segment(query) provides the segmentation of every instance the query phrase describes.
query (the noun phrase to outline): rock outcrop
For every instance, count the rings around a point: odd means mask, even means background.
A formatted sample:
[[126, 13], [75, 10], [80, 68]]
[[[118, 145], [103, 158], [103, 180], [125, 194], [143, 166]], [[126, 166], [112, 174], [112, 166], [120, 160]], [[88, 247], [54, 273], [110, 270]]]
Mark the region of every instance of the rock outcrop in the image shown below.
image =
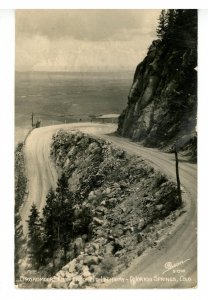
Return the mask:
[[176, 187], [165, 175], [157, 172], [141, 158], [129, 155], [121, 149], [114, 148], [109, 142], [86, 135], [80, 132], [67, 132], [60, 130], [53, 138], [51, 154], [56, 163], [57, 170], [66, 174], [71, 191], [76, 192], [77, 202], [75, 210], [76, 217], [75, 224], [75, 233], [85, 222], [80, 218], [83, 210], [87, 207], [91, 214], [91, 220], [85, 235], [81, 229], [79, 236], [75, 236], [68, 253], [69, 263], [51, 278], [50, 288], [82, 288], [97, 287], [102, 279], [117, 275], [128, 266], [132, 259], [140, 255], [149, 247], [154, 247], [159, 239], [174, 219], [179, 205]]
[[184, 11], [180, 12], [182, 16], [187, 17], [187, 21], [181, 30], [181, 36], [178, 38], [177, 28], [173, 30], [175, 39], [168, 38], [160, 39], [153, 41], [144, 60], [137, 66], [134, 77], [132, 86], [129, 93], [127, 106], [120, 116], [118, 126], [118, 133], [123, 136], [131, 138], [132, 140], [142, 142], [145, 146], [154, 147], [158, 147], [171, 151], [175, 142], [179, 150], [190, 150], [192, 156], [196, 156], [196, 134], [195, 130], [196, 126], [197, 100], [197, 73], [196, 69], [197, 63], [197, 43], [196, 39], [197, 31], [197, 12], [192, 12], [188, 20], [188, 12]]

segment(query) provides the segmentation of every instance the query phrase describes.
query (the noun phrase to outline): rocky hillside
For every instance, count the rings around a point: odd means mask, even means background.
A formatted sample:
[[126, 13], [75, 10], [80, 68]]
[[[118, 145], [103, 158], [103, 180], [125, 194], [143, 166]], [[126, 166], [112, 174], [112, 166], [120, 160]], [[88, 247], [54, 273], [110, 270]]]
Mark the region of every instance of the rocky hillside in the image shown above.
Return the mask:
[[118, 133], [123, 136], [142, 142], [145, 146], [155, 147], [159, 147], [167, 150], [171, 150], [175, 142], [180, 150], [187, 150], [192, 157], [196, 156], [196, 134], [195, 130], [196, 126], [197, 100], [197, 73], [196, 69], [197, 63], [197, 10], [168, 10], [162, 11], [158, 27], [158, 40], [153, 41], [144, 60], [137, 66], [134, 77], [132, 86], [129, 94], [127, 106], [120, 116], [118, 127]]
[[[67, 251], [67, 262], [51, 279], [50, 288], [79, 288], [96, 287], [107, 278], [115, 276], [128, 267], [133, 258], [142, 254], [147, 248], [156, 246], [158, 242], [170, 228], [171, 224], [180, 212], [176, 209], [180, 206], [175, 185], [164, 175], [157, 172], [141, 158], [130, 156], [122, 150], [113, 147], [110, 143], [103, 140], [91, 137], [80, 132], [66, 132], [61, 130], [54, 135], [51, 150], [51, 155], [55, 162], [59, 176], [64, 173], [67, 179], [71, 200], [73, 195], [74, 215], [73, 236]], [[60, 264], [60, 250], [54, 254], [54, 264]], [[90, 214], [87, 223], [84, 213], [87, 209]]]

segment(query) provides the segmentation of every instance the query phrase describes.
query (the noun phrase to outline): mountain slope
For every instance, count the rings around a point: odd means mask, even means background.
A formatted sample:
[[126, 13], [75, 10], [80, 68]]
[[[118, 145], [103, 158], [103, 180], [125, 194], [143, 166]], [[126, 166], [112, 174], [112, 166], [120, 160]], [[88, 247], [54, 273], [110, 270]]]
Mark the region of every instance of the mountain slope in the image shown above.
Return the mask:
[[[143, 142], [145, 146], [165, 148], [171, 150], [175, 142], [180, 150], [188, 146], [192, 156], [196, 156], [196, 135], [195, 131], [196, 123], [197, 101], [197, 73], [196, 69], [197, 63], [197, 10], [168, 10], [163, 21], [166, 25], [164, 32], [161, 33], [161, 19], [159, 25], [160, 39], [153, 41], [144, 60], [138, 65], [136, 69], [132, 86], [129, 94], [127, 107], [119, 117], [118, 132], [122, 136], [131, 138], [135, 141]], [[170, 25], [170, 13], [174, 20]]]

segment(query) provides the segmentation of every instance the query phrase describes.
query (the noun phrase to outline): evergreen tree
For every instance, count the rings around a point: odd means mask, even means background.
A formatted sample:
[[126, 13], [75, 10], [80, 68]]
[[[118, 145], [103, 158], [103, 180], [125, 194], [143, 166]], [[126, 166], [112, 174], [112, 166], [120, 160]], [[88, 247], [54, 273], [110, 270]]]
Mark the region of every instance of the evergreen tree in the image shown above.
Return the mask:
[[157, 35], [162, 41], [165, 45], [177, 48], [189, 47], [190, 49], [196, 47], [197, 33], [197, 10], [191, 9], [170, 9], [166, 10], [162, 10], [159, 18], [159, 22], [157, 30], [156, 28]]
[[197, 20], [197, 10], [195, 9], [180, 9], [176, 10], [175, 11], [175, 33], [178, 39], [178, 45], [186, 47], [192, 49], [196, 49], [197, 47]]
[[91, 234], [89, 226], [92, 220], [92, 214], [90, 208], [87, 206], [83, 206], [85, 207], [81, 207], [77, 215], [76, 214], [76, 219], [74, 223], [74, 234], [78, 236], [81, 235], [85, 234], [89, 235]]
[[68, 181], [66, 176], [64, 172], [61, 177], [58, 181], [56, 192], [56, 199], [57, 227], [57, 233], [61, 248], [64, 250], [64, 257], [65, 263], [67, 260], [67, 251], [71, 240], [73, 236], [73, 221], [74, 213], [73, 204], [74, 206], [73, 196], [72, 192], [69, 191], [68, 185]]
[[156, 28], [157, 35], [160, 39], [164, 39], [163, 38], [166, 32], [167, 24], [167, 19], [166, 10], [163, 9], [161, 12], [160, 16], [159, 17], [159, 23], [157, 29]]
[[55, 252], [58, 248], [57, 224], [57, 203], [55, 194], [51, 188], [46, 198], [46, 204], [43, 210], [43, 236], [44, 244], [43, 249], [44, 247], [44, 253], [47, 258], [52, 259], [53, 265], [54, 268], [55, 266], [55, 260], [54, 256]]
[[15, 280], [17, 280], [19, 278], [21, 274], [19, 272], [19, 261], [24, 255], [23, 250], [23, 246], [25, 242], [24, 236], [23, 233], [23, 228], [21, 222], [21, 218], [18, 212], [16, 212], [15, 215]]
[[43, 245], [42, 235], [41, 224], [41, 220], [39, 216], [39, 213], [34, 203], [31, 208], [30, 215], [28, 221], [28, 245], [30, 250], [29, 252], [31, 261], [34, 267], [34, 268], [39, 269], [40, 266], [44, 264]]
[[175, 25], [175, 10], [173, 9], [169, 9], [168, 11], [167, 9], [166, 19], [167, 17], [167, 22], [166, 33], [165, 38], [170, 39], [174, 39]]

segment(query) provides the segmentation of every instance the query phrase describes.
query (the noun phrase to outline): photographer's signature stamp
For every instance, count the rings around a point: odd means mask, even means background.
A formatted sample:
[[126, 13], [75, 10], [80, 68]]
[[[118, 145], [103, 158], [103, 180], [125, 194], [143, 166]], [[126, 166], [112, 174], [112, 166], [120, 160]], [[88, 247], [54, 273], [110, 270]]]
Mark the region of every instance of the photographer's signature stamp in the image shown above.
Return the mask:
[[[185, 259], [187, 260], [182, 260], [178, 262], [174, 263], [170, 262], [166, 262], [164, 266], [165, 268], [165, 269], [162, 274], [164, 274], [172, 270], [174, 274], [175, 273], [185, 273], [185, 269], [182, 268], [182, 266], [187, 262], [191, 260], [189, 259]], [[180, 267], [181, 267], [181, 269], [177, 269]]]

